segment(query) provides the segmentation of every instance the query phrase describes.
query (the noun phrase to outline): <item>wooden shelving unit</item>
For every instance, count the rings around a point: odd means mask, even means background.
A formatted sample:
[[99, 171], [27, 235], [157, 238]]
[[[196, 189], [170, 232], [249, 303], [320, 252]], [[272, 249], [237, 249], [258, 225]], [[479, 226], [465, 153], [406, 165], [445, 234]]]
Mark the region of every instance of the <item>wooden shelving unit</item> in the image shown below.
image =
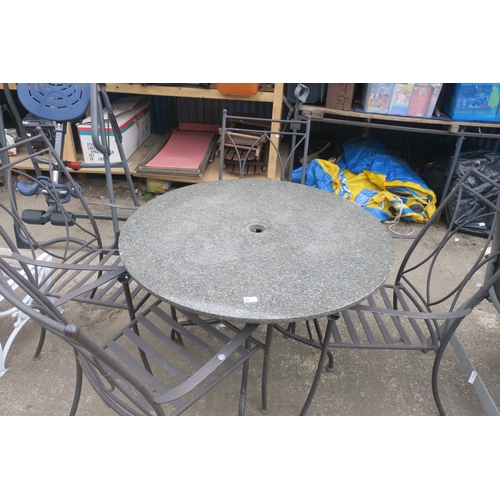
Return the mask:
[[[190, 87], [152, 84], [148, 85], [116, 83], [106, 83], [107, 92], [145, 95], [166, 96], [182, 98], [192, 98], [248, 101], [267, 102], [272, 103], [272, 114], [271, 119], [276, 120], [281, 119], [284, 87], [284, 83], [275, 83], [273, 87], [265, 87], [252, 96], [245, 96], [221, 94], [212, 83], [211, 88]], [[184, 177], [155, 174], [147, 174], [141, 173], [139, 177], [161, 179], [167, 181], [195, 183], [209, 181], [218, 179], [218, 157], [209, 165], [202, 178], [188, 176]], [[274, 180], [278, 174], [278, 160], [276, 152], [271, 148], [269, 155], [266, 177]], [[140, 147], [129, 160], [131, 172], [135, 175], [134, 169], [144, 157], [152, 146], [147, 140], [145, 144], [146, 149]], [[237, 176], [226, 171], [223, 178], [232, 178]], [[273, 123], [270, 131], [278, 131], [279, 124]]]
[[[253, 96], [241, 96], [221, 94], [212, 83], [210, 88], [150, 84], [144, 85], [137, 83], [106, 83], [107, 92], [130, 94], [165, 96], [181, 98], [192, 98], [249, 101], [266, 102], [272, 103], [272, 120], [281, 120], [283, 101], [283, 92], [284, 84], [276, 83], [272, 86], [263, 88]], [[131, 156], [128, 160], [130, 172], [136, 177], [160, 179], [167, 181], [193, 183], [210, 181], [218, 179], [218, 157], [208, 166], [202, 178], [188, 176], [184, 177], [155, 174], [136, 174], [135, 169], [157, 142], [162, 138], [158, 135], [151, 135]], [[74, 139], [69, 127], [65, 139], [63, 159], [69, 161], [83, 161], [82, 156], [76, 153]], [[277, 166], [278, 160], [276, 152], [270, 149], [267, 171], [264, 177], [275, 179], [279, 174]], [[78, 171], [84, 173], [101, 173], [104, 169], [96, 168], [83, 168]], [[120, 168], [113, 168], [112, 172], [118, 175], [124, 171]], [[223, 178], [232, 178], [237, 176], [226, 171]], [[271, 131], [278, 131], [279, 124], [273, 123]], [[16, 84], [9, 84], [9, 88], [16, 90]]]

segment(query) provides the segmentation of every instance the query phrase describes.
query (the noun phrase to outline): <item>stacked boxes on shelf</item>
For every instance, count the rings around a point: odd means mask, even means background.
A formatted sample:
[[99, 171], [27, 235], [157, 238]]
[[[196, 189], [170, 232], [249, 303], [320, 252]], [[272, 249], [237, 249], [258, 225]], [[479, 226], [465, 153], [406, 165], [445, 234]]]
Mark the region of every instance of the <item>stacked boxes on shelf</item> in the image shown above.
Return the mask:
[[448, 89], [444, 107], [445, 112], [454, 120], [491, 122], [500, 121], [500, 83], [456, 83]]
[[442, 88], [442, 83], [370, 83], [364, 84], [363, 91], [363, 110], [368, 113], [373, 113], [417, 117], [432, 117], [438, 98]]

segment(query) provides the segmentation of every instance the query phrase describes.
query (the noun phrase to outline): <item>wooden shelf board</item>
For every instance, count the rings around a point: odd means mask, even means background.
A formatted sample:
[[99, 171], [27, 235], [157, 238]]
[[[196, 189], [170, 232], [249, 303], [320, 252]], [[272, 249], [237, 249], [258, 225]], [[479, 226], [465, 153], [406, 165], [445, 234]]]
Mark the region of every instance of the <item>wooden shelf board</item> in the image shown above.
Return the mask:
[[[274, 84], [274, 88], [270, 86], [261, 88], [254, 96], [242, 96], [221, 94], [216, 88], [216, 84], [211, 84], [211, 87], [207, 89], [199, 87], [174, 86], [154, 84], [143, 85], [139, 83], [106, 83], [107, 92], [113, 92], [129, 94], [150, 95], [210, 99], [268, 102], [273, 104], [272, 118], [277, 119], [281, 118], [284, 85], [280, 83]], [[128, 160], [130, 170], [133, 176], [136, 167], [148, 152], [150, 147], [156, 143], [159, 136], [151, 135]], [[209, 165], [203, 177], [197, 178], [187, 177], [182, 180], [176, 177], [173, 181], [184, 182], [201, 182], [218, 179], [218, 174], [212, 174], [214, 167]], [[276, 178], [277, 173], [276, 163], [277, 159], [275, 152], [271, 150], [269, 158], [267, 174], [262, 174], [264, 178]], [[82, 154], [75, 155], [74, 147], [68, 147], [62, 160], [83, 161]], [[104, 174], [104, 168], [91, 168], [83, 167], [77, 172]], [[123, 174], [123, 168], [112, 168], [112, 174]], [[272, 130], [279, 130], [279, 124], [273, 123]], [[29, 160], [24, 167], [28, 169], [32, 168]], [[9, 84], [11, 90], [16, 90], [16, 84]], [[148, 178], [158, 178], [157, 176], [148, 174]], [[41, 166], [42, 170], [48, 170], [48, 167]], [[69, 146], [72, 138], [68, 139]], [[140, 174], [142, 178], [147, 174]]]
[[187, 87], [160, 85], [153, 84], [149, 85], [116, 83], [106, 83], [106, 90], [109, 92], [128, 93], [132, 94], [151, 95], [179, 97], [234, 100], [269, 102], [274, 102], [274, 93], [272, 89], [259, 91], [253, 96], [243, 96], [222, 94], [215, 88], [214, 84], [208, 89], [193, 87]]
[[473, 122], [455, 121], [445, 116], [439, 117], [429, 118], [379, 114], [375, 113], [368, 113], [352, 110], [348, 111], [342, 110], [331, 109], [319, 106], [301, 105], [299, 110], [304, 114], [311, 114], [311, 116], [326, 115], [333, 115], [368, 120], [377, 120], [425, 124], [449, 126], [473, 127], [484, 128], [500, 128], [500, 122]]

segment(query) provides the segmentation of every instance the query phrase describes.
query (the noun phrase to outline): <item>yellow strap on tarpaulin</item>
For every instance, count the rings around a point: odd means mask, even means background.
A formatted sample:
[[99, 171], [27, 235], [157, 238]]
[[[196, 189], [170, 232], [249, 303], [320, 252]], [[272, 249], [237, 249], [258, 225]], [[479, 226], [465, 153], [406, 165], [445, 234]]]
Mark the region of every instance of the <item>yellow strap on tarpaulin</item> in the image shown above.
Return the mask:
[[401, 180], [387, 181], [385, 175], [366, 170], [356, 175], [345, 167], [342, 171], [337, 164], [329, 160], [317, 159], [322, 169], [331, 176], [333, 192], [338, 195], [356, 202], [377, 215], [377, 211], [385, 212], [385, 216], [378, 214], [378, 218], [394, 219], [399, 217], [419, 223], [426, 223], [436, 209], [436, 197], [433, 191], [421, 184], [414, 182]]

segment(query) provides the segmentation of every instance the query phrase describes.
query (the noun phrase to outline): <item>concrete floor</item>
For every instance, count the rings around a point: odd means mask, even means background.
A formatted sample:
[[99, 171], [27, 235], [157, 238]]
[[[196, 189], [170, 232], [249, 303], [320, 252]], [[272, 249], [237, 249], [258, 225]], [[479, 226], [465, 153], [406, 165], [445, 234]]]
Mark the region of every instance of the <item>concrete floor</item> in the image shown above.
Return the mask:
[[[434, 353], [411, 352], [367, 351], [346, 349], [334, 352], [335, 366], [333, 373], [325, 373], [308, 415], [341, 416], [433, 416], [438, 414], [431, 392], [431, 371]], [[38, 326], [29, 321], [14, 341], [7, 358], [7, 371], [0, 379], [0, 416], [34, 416], [67, 415], [70, 409], [74, 385], [75, 363], [71, 349], [57, 338], [49, 335], [41, 359], [34, 361], [33, 356], [38, 339]], [[246, 415], [264, 418], [298, 415], [307, 395], [320, 352], [275, 333], [269, 384], [269, 413], [265, 416], [260, 413], [260, 373], [262, 353], [252, 358]], [[466, 320], [458, 331], [462, 342], [493, 398], [500, 404], [500, 316], [489, 302], [484, 302]], [[443, 403], [448, 414], [463, 416], [482, 416], [485, 412], [452, 349], [448, 348], [441, 367], [440, 388]], [[66, 313], [98, 338], [126, 323], [128, 315], [123, 311], [71, 303], [65, 306]], [[236, 415], [238, 410], [239, 370], [190, 408], [187, 415]], [[114, 416], [85, 381], [77, 415]], [[398, 260], [410, 245], [410, 239], [394, 238]], [[8, 319], [0, 321], [0, 342], [4, 344], [12, 327]], [[400, 231], [407, 231], [404, 222]], [[9, 221], [0, 220], [3, 225]]]

